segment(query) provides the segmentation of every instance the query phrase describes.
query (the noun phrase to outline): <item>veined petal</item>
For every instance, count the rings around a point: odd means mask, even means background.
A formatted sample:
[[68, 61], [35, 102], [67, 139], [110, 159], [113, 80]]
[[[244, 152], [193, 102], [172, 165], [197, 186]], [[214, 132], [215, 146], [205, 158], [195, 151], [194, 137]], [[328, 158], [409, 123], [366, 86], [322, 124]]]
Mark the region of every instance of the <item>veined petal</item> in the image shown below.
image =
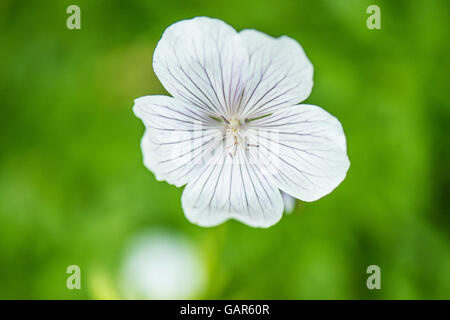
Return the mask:
[[274, 38], [255, 30], [244, 30], [239, 33], [246, 46], [249, 56], [250, 74], [240, 106], [241, 112], [243, 118], [255, 118], [272, 113], [284, 107], [292, 106], [305, 100], [310, 94], [313, 84], [313, 67], [299, 43], [291, 38], [284, 36], [278, 38]]
[[225, 149], [216, 163], [205, 167], [203, 171], [194, 180], [189, 182], [185, 188], [182, 197], [182, 204], [186, 217], [193, 223], [207, 227], [217, 225], [231, 218], [238, 220], [250, 226], [266, 228], [278, 222], [282, 215], [284, 205], [280, 192], [259, 169], [246, 158], [242, 149], [238, 149], [234, 157], [229, 156]]
[[281, 190], [294, 197], [306, 201], [314, 201], [328, 194], [342, 182], [346, 175], [350, 164], [346, 151], [346, 139], [340, 122], [334, 117], [319, 107], [311, 105], [295, 105], [276, 112], [271, 116], [256, 120], [252, 124], [253, 138], [259, 146], [260, 156], [267, 159], [271, 166], [270, 174], [274, 182]]
[[165, 88], [172, 96], [185, 101], [211, 115], [230, 117], [234, 112], [234, 108], [242, 97], [242, 93], [248, 74], [248, 55], [241, 38], [233, 28], [220, 20], [204, 17], [199, 17], [193, 19], [180, 21], [168, 27], [165, 31], [155, 50], [153, 60], [153, 68], [157, 76]]
[[156, 151], [157, 145], [152, 142], [150, 128], [147, 127], [141, 140], [141, 147], [144, 165], [152, 172], [154, 173], [157, 180], [162, 181], [167, 180], [164, 176], [164, 172], [158, 170], [159, 166], [159, 162], [157, 157], [157, 153]]
[[209, 118], [194, 107], [190, 107], [187, 103], [167, 96], [145, 96], [135, 100], [134, 113], [145, 123], [146, 131], [141, 144], [143, 151], [145, 165], [153, 172], [159, 180], [164, 180], [177, 186], [182, 186], [204, 166], [203, 158], [220, 144], [223, 137], [222, 131], [216, 127], [215, 121]]

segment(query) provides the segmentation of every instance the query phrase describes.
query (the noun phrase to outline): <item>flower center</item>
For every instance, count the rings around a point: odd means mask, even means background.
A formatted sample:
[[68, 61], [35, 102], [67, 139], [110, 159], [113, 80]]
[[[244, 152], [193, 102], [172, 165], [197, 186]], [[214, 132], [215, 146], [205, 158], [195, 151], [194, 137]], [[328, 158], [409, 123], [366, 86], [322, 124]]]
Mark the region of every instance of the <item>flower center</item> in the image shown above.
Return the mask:
[[237, 135], [238, 133], [239, 128], [241, 124], [239, 120], [235, 118], [232, 118], [229, 122], [228, 126], [233, 135]]
[[229, 151], [230, 156], [232, 157], [236, 154], [238, 145], [240, 145], [240, 141], [239, 132], [240, 129], [242, 124], [240, 120], [235, 117], [228, 119], [222, 116], [223, 121], [224, 119], [225, 125], [225, 133], [227, 137], [231, 139], [231, 141], [227, 139], [230, 143], [227, 143], [227, 149], [231, 149]]

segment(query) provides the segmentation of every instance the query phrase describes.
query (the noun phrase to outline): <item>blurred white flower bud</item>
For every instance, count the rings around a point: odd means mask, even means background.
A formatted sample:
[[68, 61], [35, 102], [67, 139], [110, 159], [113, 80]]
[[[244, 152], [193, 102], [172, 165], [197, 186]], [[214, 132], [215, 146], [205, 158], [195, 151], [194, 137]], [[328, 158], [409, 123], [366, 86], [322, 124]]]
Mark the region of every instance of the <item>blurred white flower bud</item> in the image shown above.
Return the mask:
[[187, 238], [179, 234], [174, 233], [161, 230], [155, 230], [141, 235], [132, 240], [126, 252], [122, 272], [122, 284], [124, 297], [130, 299], [189, 299], [198, 297], [205, 288], [206, 280], [206, 268], [202, 259], [195, 245]]

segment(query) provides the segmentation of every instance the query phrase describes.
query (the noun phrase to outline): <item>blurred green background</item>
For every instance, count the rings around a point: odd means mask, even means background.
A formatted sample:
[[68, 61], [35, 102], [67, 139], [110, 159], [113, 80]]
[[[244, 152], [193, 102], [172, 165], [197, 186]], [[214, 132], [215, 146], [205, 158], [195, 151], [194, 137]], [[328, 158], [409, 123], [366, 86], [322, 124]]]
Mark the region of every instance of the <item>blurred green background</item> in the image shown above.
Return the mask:
[[[125, 247], [134, 236], [148, 229], [169, 230], [190, 239], [201, 253], [207, 272], [207, 288], [196, 298], [223, 299], [450, 299], [450, 239], [449, 235], [450, 147], [449, 57], [450, 1], [440, 1], [287, 1], [239, 0], [217, 1], [18, 1], [2, 0], [0, 6], [0, 298], [29, 299], [95, 299], [124, 298], [119, 282]], [[333, 193], [314, 203], [298, 203], [295, 211], [270, 229], [254, 229], [233, 221], [208, 229], [190, 224], [184, 217], [180, 202], [181, 190], [157, 180], [143, 165], [139, 143], [145, 127], [132, 113], [133, 98], [149, 94], [166, 94], [151, 68], [153, 50], [165, 28], [175, 21], [202, 15], [220, 18], [237, 29], [253, 28], [275, 36], [288, 35], [301, 43], [315, 68], [315, 86], [307, 102], [321, 106], [340, 119], [345, 129], [351, 166], [347, 178]], [[73, 264], [79, 265], [82, 273], [82, 290], [66, 289], [66, 267]], [[381, 267], [381, 290], [368, 290], [366, 268], [373, 263]], [[68, 30], [66, 9], [72, 3], [81, 7], [81, 30]], [[368, 30], [366, 9], [372, 3], [381, 7], [381, 30]]]

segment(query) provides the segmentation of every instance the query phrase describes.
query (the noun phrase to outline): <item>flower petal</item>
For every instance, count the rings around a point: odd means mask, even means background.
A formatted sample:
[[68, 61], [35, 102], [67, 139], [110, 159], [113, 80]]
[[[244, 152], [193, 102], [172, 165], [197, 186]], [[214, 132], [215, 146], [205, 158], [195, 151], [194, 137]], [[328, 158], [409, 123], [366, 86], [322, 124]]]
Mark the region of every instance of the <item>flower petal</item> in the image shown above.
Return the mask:
[[151, 129], [147, 127], [141, 140], [141, 147], [144, 165], [152, 172], [154, 173], [157, 180], [162, 181], [167, 180], [164, 176], [164, 172], [161, 172], [161, 170], [158, 170], [159, 166], [159, 162], [157, 157], [157, 153], [156, 151], [157, 145], [152, 142], [151, 137]]
[[275, 184], [283, 191], [296, 198], [306, 201], [314, 201], [328, 194], [342, 182], [346, 175], [350, 164], [346, 151], [346, 139], [340, 122], [334, 117], [319, 107], [311, 105], [299, 105], [289, 107], [275, 113], [271, 116], [256, 120], [252, 123], [251, 136], [256, 142], [250, 140], [250, 143], [258, 143], [260, 156], [266, 159], [272, 166], [270, 171]]
[[250, 226], [266, 228], [278, 222], [282, 215], [284, 205], [280, 192], [262, 173], [259, 169], [246, 158], [242, 149], [238, 148], [236, 153], [232, 158], [224, 150], [219, 157], [220, 161], [207, 166], [194, 180], [189, 182], [185, 188], [182, 197], [182, 205], [186, 216], [191, 222], [205, 227], [217, 225], [231, 218], [238, 220]]
[[284, 192], [281, 192], [283, 199], [284, 205], [284, 209], [285, 213], [289, 214], [292, 213], [295, 207], [295, 205], [296, 199], [293, 197]]
[[303, 101], [309, 96], [312, 89], [313, 81], [313, 67], [299, 43], [291, 38], [284, 36], [278, 38], [274, 38], [255, 30], [243, 30], [239, 34], [246, 45], [250, 60], [250, 75], [246, 86], [241, 105], [243, 117], [254, 118], [272, 113], [281, 108], [294, 105]]
[[155, 50], [153, 60], [153, 68], [157, 76], [165, 88], [171, 95], [203, 110], [211, 115], [230, 117], [241, 96], [248, 73], [248, 55], [240, 37], [232, 27], [219, 20], [205, 17], [200, 17], [192, 19], [180, 21], [168, 27], [165, 31]]
[[166, 96], [145, 96], [135, 100], [134, 113], [143, 121], [147, 128], [141, 144], [143, 151], [145, 165], [153, 172], [159, 180], [164, 180], [177, 186], [182, 186], [204, 166], [202, 158], [223, 140], [223, 133], [217, 128], [216, 121], [205, 116], [202, 112], [182, 101]]

